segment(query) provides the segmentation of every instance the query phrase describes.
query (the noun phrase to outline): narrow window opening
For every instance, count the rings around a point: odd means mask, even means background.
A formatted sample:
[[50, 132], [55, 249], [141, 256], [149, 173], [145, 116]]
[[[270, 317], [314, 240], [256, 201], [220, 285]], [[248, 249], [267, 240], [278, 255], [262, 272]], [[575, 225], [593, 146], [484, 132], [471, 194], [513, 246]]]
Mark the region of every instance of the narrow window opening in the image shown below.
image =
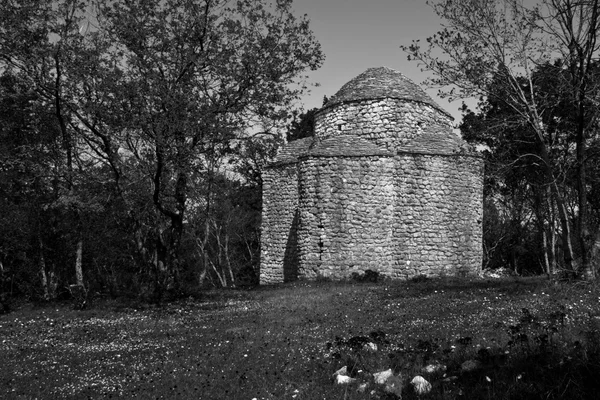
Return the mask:
[[319, 260], [322, 261], [323, 248], [324, 244], [320, 238], [318, 245], [319, 247]]
[[318, 223], [318, 229], [320, 230], [321, 234], [319, 237], [318, 245], [319, 249], [319, 260], [322, 261], [322, 259], [324, 248], [323, 236], [324, 232], [324, 226], [321, 222], [319, 225]]

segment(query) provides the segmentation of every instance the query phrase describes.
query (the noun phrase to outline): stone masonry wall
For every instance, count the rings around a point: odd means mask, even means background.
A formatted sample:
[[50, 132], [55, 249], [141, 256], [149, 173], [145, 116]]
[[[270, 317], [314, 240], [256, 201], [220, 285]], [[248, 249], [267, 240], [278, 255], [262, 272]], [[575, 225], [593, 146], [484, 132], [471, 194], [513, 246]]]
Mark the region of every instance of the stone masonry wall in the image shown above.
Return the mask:
[[298, 219], [298, 170], [296, 162], [290, 164], [280, 165], [265, 169], [262, 176], [263, 180], [263, 208], [261, 226], [261, 258], [260, 283], [264, 284], [288, 281], [296, 279], [298, 263], [297, 229]]
[[435, 276], [460, 276], [476, 274], [481, 269], [482, 255], [482, 200], [483, 160], [478, 157], [462, 155], [441, 155], [410, 153], [402, 153], [396, 156], [395, 183], [397, 190], [397, 198], [394, 221], [394, 240], [396, 247], [394, 270], [392, 276], [396, 278], [405, 279], [418, 275]]
[[263, 203], [260, 284], [319, 277], [347, 278], [354, 272], [362, 273], [369, 269], [397, 279], [407, 279], [422, 274], [428, 276], [459, 276], [476, 274], [481, 269], [482, 255], [483, 160], [452, 130], [452, 118], [415, 84], [400, 73], [383, 66], [367, 70], [343, 86], [315, 116], [315, 137], [292, 141], [281, 149], [274, 163], [263, 171]]
[[340, 103], [333, 106], [327, 107], [317, 114], [315, 118], [315, 136], [323, 138], [344, 134], [354, 134], [373, 141], [378, 145], [391, 151], [396, 150], [424, 132], [434, 130], [438, 127], [450, 127], [452, 121], [450, 117], [426, 103], [389, 98], [384, 99], [364, 100], [345, 103]]
[[319, 157], [310, 156], [300, 159], [299, 185], [300, 201], [300, 221], [298, 234], [300, 267], [298, 272], [300, 277], [311, 278], [318, 276], [328, 276], [339, 278], [349, 277], [354, 272], [361, 273], [368, 269], [375, 270], [388, 275], [392, 273], [393, 259], [393, 227], [391, 222], [394, 214], [395, 193], [393, 180], [394, 174], [393, 158], [388, 156], [343, 157]]

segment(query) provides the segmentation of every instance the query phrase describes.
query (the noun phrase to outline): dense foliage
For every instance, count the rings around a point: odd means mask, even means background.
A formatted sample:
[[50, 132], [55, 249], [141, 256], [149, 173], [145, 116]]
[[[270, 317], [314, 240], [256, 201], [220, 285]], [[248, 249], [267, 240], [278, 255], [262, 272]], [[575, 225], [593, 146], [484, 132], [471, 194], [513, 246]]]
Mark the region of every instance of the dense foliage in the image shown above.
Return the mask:
[[473, 142], [485, 145], [488, 151], [486, 206], [486, 258], [490, 265], [508, 263], [514, 267], [553, 273], [560, 270], [571, 276], [577, 275], [590, 279], [595, 278], [600, 264], [600, 227], [594, 198], [597, 176], [598, 109], [597, 101], [600, 90], [598, 59], [600, 55], [600, 9], [598, 0], [542, 0], [533, 6], [518, 0], [441, 0], [433, 3], [433, 9], [444, 21], [445, 28], [428, 39], [425, 45], [417, 41], [402, 48], [426, 70], [433, 72], [428, 84], [441, 89], [440, 93], [451, 98], [481, 97], [480, 109], [476, 112], [467, 110], [461, 129]]
[[315, 126], [315, 116], [318, 110], [317, 108], [314, 108], [302, 113], [295, 118], [291, 123], [286, 137], [288, 141], [290, 141], [304, 138], [314, 136]]
[[[564, 256], [560, 244], [556, 205], [552, 203], [551, 196], [541, 160], [540, 147], [536, 142], [535, 132], [501, 99], [505, 96], [502, 85], [496, 85], [491, 90], [496, 94], [480, 101], [477, 112], [464, 108], [464, 117], [460, 127], [463, 138], [480, 147], [486, 160], [484, 247], [485, 267], [493, 268], [507, 266], [519, 273], [556, 273]], [[575, 114], [558, 81], [557, 72], [562, 66], [558, 63], [553, 65], [547, 64], [538, 67], [532, 76], [534, 89], [531, 94], [545, 110], [542, 120], [551, 138], [547, 151], [554, 161], [553, 174], [558, 181], [558, 186], [565, 195], [573, 226], [577, 226], [577, 161], [573, 151], [576, 139], [573, 133]], [[600, 178], [598, 174], [598, 135], [594, 132], [587, 143], [590, 157], [586, 161], [588, 171], [588, 226], [597, 227], [600, 220], [600, 204], [593, 194]], [[582, 248], [575, 241], [574, 254], [581, 254]], [[528, 86], [524, 79], [519, 79], [520, 85]]]
[[36, 298], [55, 298], [74, 290], [141, 295], [156, 302], [169, 293], [177, 293], [209, 283], [223, 287], [253, 281], [258, 258], [258, 228], [260, 205], [259, 166], [272, 156], [296, 101], [307, 87], [304, 71], [318, 68], [324, 57], [305, 17], [294, 17], [291, 0], [270, 3], [260, 0], [77, 1], [65, 0], [50, 2], [11, 0], [0, 4], [0, 152], [2, 230], [0, 237], [1, 292], [21, 293]]

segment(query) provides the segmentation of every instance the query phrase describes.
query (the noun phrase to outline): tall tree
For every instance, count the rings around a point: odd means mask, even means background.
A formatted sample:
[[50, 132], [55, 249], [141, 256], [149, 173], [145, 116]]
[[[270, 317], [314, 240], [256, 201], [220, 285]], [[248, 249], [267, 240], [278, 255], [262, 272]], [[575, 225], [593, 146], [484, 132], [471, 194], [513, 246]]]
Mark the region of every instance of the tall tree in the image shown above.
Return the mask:
[[[53, 113], [38, 102], [39, 98], [19, 77], [5, 72], [0, 78], [0, 209], [3, 209], [0, 236], [0, 263], [6, 265], [5, 277], [14, 282], [22, 271], [16, 271], [18, 263], [21, 270], [26, 269], [28, 264], [35, 271], [36, 253], [39, 278], [28, 282], [30, 288], [40, 287], [41, 291], [40, 297], [47, 299], [52, 298], [44, 257], [43, 218], [42, 208], [52, 203], [54, 193], [52, 182], [59, 177], [53, 173], [60, 162], [60, 143], [56, 140], [58, 131], [57, 126], [51, 123]], [[22, 290], [35, 297], [35, 290]], [[0, 293], [4, 289], [0, 285]]]
[[[427, 39], [427, 45], [424, 49], [417, 40], [402, 48], [409, 53], [409, 58], [419, 61], [425, 70], [433, 71], [434, 77], [428, 81], [429, 85], [451, 89], [441, 90], [442, 95], [453, 97], [485, 96], [491, 98], [498, 95], [491, 88], [503, 86], [502, 96], [495, 99], [512, 109], [519, 121], [528, 125], [534, 134], [545, 176], [545, 183], [550, 188], [560, 218], [565, 269], [574, 270], [571, 226], [564, 192], [558, 184], [554, 159], [550, 150], [553, 137], [543, 119], [547, 103], [539, 101], [543, 96], [537, 96], [533, 75], [536, 67], [560, 58], [564, 63], [554, 70], [558, 77], [568, 72], [563, 88], [573, 94], [571, 101], [578, 106], [587, 117], [581, 126], [593, 126], [591, 113], [584, 111], [587, 103], [595, 97], [593, 87], [587, 84], [591, 78], [591, 63], [597, 58], [598, 0], [545, 0], [536, 7], [526, 8], [520, 0], [469, 0], [461, 1], [443, 0], [433, 4], [433, 9], [445, 22], [446, 28]], [[591, 133], [584, 128], [577, 154], [578, 160], [577, 180], [583, 183], [587, 180], [585, 173], [585, 143]], [[583, 253], [587, 254], [587, 222], [581, 223], [586, 217], [586, 204], [579, 204], [579, 237]], [[582, 257], [582, 274], [593, 276], [588, 257]], [[581, 202], [586, 202], [585, 185], [579, 185]]]
[[55, 157], [55, 178], [54, 185], [56, 196], [54, 207], [61, 207], [68, 213], [75, 239], [74, 250], [74, 274], [76, 286], [83, 287], [82, 259], [83, 255], [83, 227], [81, 219], [81, 200], [77, 188], [78, 162], [82, 160], [80, 143], [75, 135], [77, 120], [72, 111], [71, 101], [77, 88], [71, 82], [73, 69], [77, 59], [81, 52], [82, 37], [79, 32], [79, 26], [83, 5], [75, 1], [43, 2], [25, 0], [3, 2], [0, 7], [3, 18], [0, 22], [0, 68], [17, 76], [26, 83], [31, 91], [35, 94], [42, 109], [50, 111], [52, 116], [46, 129], [56, 128], [60, 145], [58, 153], [59, 157]]
[[[190, 190], [195, 190], [191, 176], [197, 170], [209, 172], [214, 161], [232, 153], [238, 140], [248, 134], [260, 119], [285, 119], [293, 103], [305, 88], [304, 70], [318, 68], [323, 59], [320, 47], [310, 31], [308, 19], [294, 17], [291, 0], [278, 0], [272, 5], [263, 0], [188, 0], [60, 1], [49, 3], [26, 0], [11, 0], [0, 5], [0, 14], [11, 16], [0, 23], [0, 51], [3, 67], [17, 70], [29, 78], [33, 88], [54, 101], [57, 118], [69, 146], [86, 152], [88, 159], [107, 165], [111, 169], [114, 189], [129, 212], [134, 228], [133, 238], [137, 244], [144, 270], [152, 271], [157, 294], [176, 282], [180, 267], [179, 250], [185, 223]], [[146, 205], [140, 209], [138, 200]]]
[[[459, 127], [465, 140], [483, 147], [486, 160], [486, 174], [484, 194], [486, 198], [486, 210], [497, 217], [489, 227], [484, 226], [484, 247], [497, 249], [499, 253], [487, 255], [503, 257], [502, 252], [515, 254], [524, 250], [542, 263], [544, 271], [550, 273], [556, 270], [554, 246], [548, 244], [554, 242], [555, 208], [544, 178], [545, 170], [540, 162], [540, 153], [535, 134], [528, 124], [522, 122], [510, 107], [496, 98], [502, 98], [503, 86], [491, 89], [497, 95], [480, 100], [477, 113], [463, 107], [463, 120]], [[554, 161], [554, 174], [568, 204], [571, 205], [575, 186], [568, 182], [574, 166], [574, 157], [568, 150], [574, 147], [573, 135], [569, 134], [569, 110], [560, 99], [564, 99], [556, 84], [555, 67], [551, 65], [541, 65], [534, 72], [535, 96], [542, 96], [535, 101], [544, 106], [543, 120], [551, 137], [548, 148]], [[540, 242], [523, 245], [521, 241], [537, 236]], [[511, 264], [517, 268], [514, 256]], [[507, 252], [506, 245], [513, 246]], [[504, 231], [499, 235], [498, 228]]]
[[[532, 18], [540, 26], [546, 40], [544, 43], [550, 51], [556, 52], [564, 63], [563, 72], [556, 75], [562, 79], [561, 87], [568, 96], [568, 104], [573, 112], [572, 118], [576, 149], [577, 171], [576, 175], [578, 198], [578, 237], [580, 248], [582, 273], [591, 278], [595, 277], [600, 259], [592, 259], [593, 246], [594, 236], [590, 230], [588, 211], [589, 209], [587, 167], [587, 146], [595, 129], [598, 116], [597, 97], [600, 90], [599, 70], [597, 65], [600, 48], [598, 37], [600, 33], [600, 5], [598, 0], [543, 0], [541, 7], [534, 10]], [[600, 230], [597, 230], [597, 238], [600, 239]]]

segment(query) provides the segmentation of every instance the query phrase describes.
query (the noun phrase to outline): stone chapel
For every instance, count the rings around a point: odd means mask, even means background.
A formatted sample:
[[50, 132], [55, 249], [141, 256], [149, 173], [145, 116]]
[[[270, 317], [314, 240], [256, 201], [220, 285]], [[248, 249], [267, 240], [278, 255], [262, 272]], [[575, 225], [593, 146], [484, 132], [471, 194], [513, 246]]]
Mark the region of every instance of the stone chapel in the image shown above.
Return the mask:
[[263, 170], [263, 205], [261, 239], [260, 284], [267, 284], [320, 277], [348, 278], [355, 272], [361, 274], [368, 270], [396, 279], [408, 279], [415, 276], [464, 276], [479, 273], [482, 261], [483, 159], [452, 130], [452, 117], [437, 104], [418, 86], [398, 71], [384, 67], [369, 69], [344, 85], [317, 113], [315, 119], [315, 136], [290, 142], [281, 148], [275, 160]]

